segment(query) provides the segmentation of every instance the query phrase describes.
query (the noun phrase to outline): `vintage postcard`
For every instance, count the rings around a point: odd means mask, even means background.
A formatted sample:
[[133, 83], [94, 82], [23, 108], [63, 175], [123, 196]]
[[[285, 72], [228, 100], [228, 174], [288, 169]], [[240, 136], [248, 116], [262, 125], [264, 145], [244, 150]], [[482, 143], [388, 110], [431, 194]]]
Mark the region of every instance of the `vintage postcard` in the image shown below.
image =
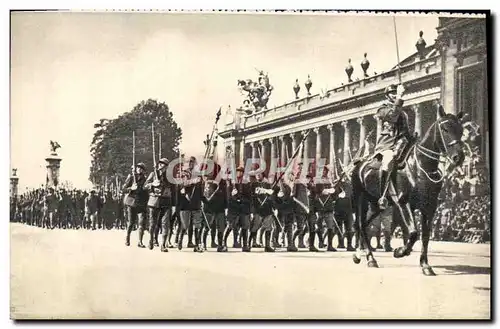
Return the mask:
[[458, 13], [293, 11], [11, 11], [10, 96], [11, 139], [10, 212], [10, 319], [229, 319], [420, 320], [491, 319], [491, 156], [489, 86], [491, 64], [487, 57], [490, 49], [489, 12]]

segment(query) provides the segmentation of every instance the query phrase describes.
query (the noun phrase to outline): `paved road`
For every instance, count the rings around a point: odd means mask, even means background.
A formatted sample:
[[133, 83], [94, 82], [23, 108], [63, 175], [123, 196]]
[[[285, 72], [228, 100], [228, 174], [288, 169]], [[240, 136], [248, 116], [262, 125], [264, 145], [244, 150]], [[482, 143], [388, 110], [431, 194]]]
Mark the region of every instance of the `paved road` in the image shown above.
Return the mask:
[[[265, 253], [258, 248], [251, 253], [242, 253], [236, 250], [225, 253], [218, 253], [212, 250], [202, 254], [194, 253], [188, 249], [163, 253], [156, 249], [152, 251], [135, 247], [136, 235], [133, 236], [132, 247], [124, 247], [124, 231], [48, 231], [19, 224], [11, 224], [11, 318], [170, 318], [254, 318], [361, 319], [435, 318], [444, 319], [486, 319], [490, 317], [490, 245], [479, 245], [438, 242], [431, 243], [430, 260], [438, 276], [424, 278], [418, 266], [418, 252], [404, 259], [394, 259], [389, 253], [375, 253], [381, 268], [368, 269], [365, 262], [355, 266], [351, 259], [352, 253], [343, 252], [331, 253], [287, 252]], [[396, 246], [402, 242], [394, 241]]]

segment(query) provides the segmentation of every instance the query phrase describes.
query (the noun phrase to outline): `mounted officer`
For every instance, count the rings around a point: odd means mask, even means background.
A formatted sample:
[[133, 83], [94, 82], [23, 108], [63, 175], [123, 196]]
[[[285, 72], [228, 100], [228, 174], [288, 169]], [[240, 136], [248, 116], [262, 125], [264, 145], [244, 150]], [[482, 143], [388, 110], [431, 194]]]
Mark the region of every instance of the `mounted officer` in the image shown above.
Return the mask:
[[381, 209], [387, 209], [387, 200], [385, 196], [391, 177], [394, 166], [394, 162], [398, 160], [402, 153], [408, 145], [411, 139], [408, 124], [408, 117], [403, 108], [403, 102], [402, 97], [405, 90], [403, 85], [397, 85], [392, 84], [385, 89], [385, 95], [388, 102], [378, 109], [377, 115], [382, 124], [382, 131], [375, 147], [375, 156], [381, 156], [380, 185], [380, 197], [378, 204]]

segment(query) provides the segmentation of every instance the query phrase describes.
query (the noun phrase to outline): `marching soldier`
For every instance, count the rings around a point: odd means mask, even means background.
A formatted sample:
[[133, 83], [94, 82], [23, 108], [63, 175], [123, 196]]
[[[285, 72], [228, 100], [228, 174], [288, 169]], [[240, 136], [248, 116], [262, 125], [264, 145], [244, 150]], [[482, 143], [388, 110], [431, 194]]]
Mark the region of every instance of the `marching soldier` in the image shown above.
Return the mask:
[[170, 224], [172, 213], [175, 212], [175, 203], [174, 198], [176, 193], [175, 185], [168, 181], [166, 170], [169, 162], [167, 158], [163, 158], [159, 160], [156, 168], [151, 172], [146, 181], [145, 188], [149, 191], [148, 208], [150, 241], [149, 239], [148, 247], [151, 251], [154, 246], [154, 240], [158, 241], [157, 228], [161, 224], [162, 232], [162, 237], [161, 252], [168, 252], [167, 243], [167, 237], [169, 233]]
[[[314, 245], [316, 234], [316, 219], [314, 203], [315, 195], [313, 185], [313, 175], [309, 173], [304, 181], [296, 176], [295, 183], [295, 212], [297, 228], [293, 235], [292, 239], [295, 240], [296, 237], [305, 231], [307, 225], [309, 233], [309, 251], [314, 252], [318, 252], [318, 249]], [[303, 200], [307, 200], [308, 204], [304, 204]]]
[[228, 210], [227, 217], [228, 225], [224, 234], [224, 246], [223, 251], [227, 251], [227, 240], [229, 235], [232, 230], [237, 230], [240, 226], [243, 245], [242, 250], [244, 252], [250, 252], [250, 248], [248, 244], [248, 231], [250, 227], [251, 202], [252, 196], [250, 182], [244, 176], [244, 168], [240, 165], [236, 171], [237, 176], [235, 180], [230, 180], [227, 188], [230, 194], [228, 201]]
[[[279, 190], [277, 193], [275, 205], [278, 211], [278, 220], [276, 223], [276, 227], [273, 236], [274, 246], [279, 247], [280, 245], [279, 240], [279, 236], [283, 226], [288, 243], [287, 250], [289, 252], [294, 252], [298, 251], [293, 238], [293, 231], [295, 204], [293, 197], [293, 189], [294, 173], [288, 173], [289, 177], [286, 184], [281, 180], [278, 185]], [[302, 162], [297, 166], [301, 169]]]
[[92, 230], [96, 230], [98, 212], [99, 208], [99, 202], [98, 195], [96, 195], [96, 192], [93, 188], [90, 193], [91, 194], [87, 196], [85, 200], [85, 213], [88, 220], [91, 224], [92, 228]]
[[185, 234], [192, 222], [194, 228], [195, 242], [194, 252], [203, 252], [203, 249], [201, 245], [201, 227], [202, 219], [201, 206], [202, 190], [201, 177], [198, 176], [195, 170], [196, 158], [192, 156], [189, 161], [189, 167], [182, 172], [183, 178], [180, 188], [179, 195], [177, 202], [180, 212], [179, 211], [181, 226], [181, 230], [178, 243], [178, 249], [182, 251], [182, 241]]
[[252, 197], [254, 211], [249, 242], [249, 246], [252, 246], [252, 242], [255, 242], [257, 235], [257, 231], [261, 228], [265, 236], [265, 252], [272, 252], [276, 251], [271, 246], [271, 236], [274, 218], [273, 209], [273, 202], [278, 191], [271, 189], [271, 185], [265, 177], [264, 173], [257, 173], [256, 180], [252, 185], [252, 189], [253, 199]]
[[327, 232], [327, 251], [333, 252], [337, 251], [332, 244], [336, 229], [334, 214], [334, 207], [336, 198], [341, 191], [340, 189], [333, 186], [333, 183], [329, 176], [329, 168], [325, 166], [323, 172], [321, 182], [315, 184], [316, 192], [316, 208], [318, 215], [318, 225], [317, 234], [320, 240], [322, 240], [323, 224], [326, 224]]
[[47, 228], [53, 229], [55, 228], [55, 224], [54, 222], [56, 218], [58, 209], [59, 201], [59, 199], [54, 190], [51, 186], [45, 195], [43, 200], [44, 208], [44, 221]]
[[[226, 180], [222, 179], [218, 182], [214, 179], [220, 171], [220, 166], [216, 164], [216, 170], [204, 180], [204, 186], [205, 184], [203, 199], [203, 213], [206, 219], [203, 223], [203, 244], [205, 251], [207, 248], [207, 240], [209, 231], [211, 231], [213, 237], [216, 232], [217, 238], [217, 251], [222, 253], [223, 247], [223, 239], [226, 222], [225, 213], [227, 209], [228, 205], [227, 206]], [[214, 240], [212, 237], [212, 247], [214, 244]]]
[[138, 163], [134, 169], [133, 173], [129, 174], [122, 188], [126, 194], [124, 201], [124, 203], [127, 208], [127, 229], [125, 245], [130, 246], [130, 235], [136, 222], [138, 222], [138, 247], [144, 248], [143, 239], [145, 224], [145, 219], [146, 205], [148, 197], [147, 191], [144, 188], [144, 184], [146, 180], [145, 173], [146, 168], [144, 163]]

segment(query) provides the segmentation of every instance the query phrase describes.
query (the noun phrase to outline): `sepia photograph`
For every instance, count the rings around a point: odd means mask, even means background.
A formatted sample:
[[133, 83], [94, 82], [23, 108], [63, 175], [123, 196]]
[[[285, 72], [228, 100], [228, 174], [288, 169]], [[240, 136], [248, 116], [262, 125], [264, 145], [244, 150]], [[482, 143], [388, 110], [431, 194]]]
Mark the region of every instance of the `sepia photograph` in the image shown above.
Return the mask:
[[491, 261], [491, 139], [490, 132], [491, 36], [489, 11], [440, 12], [272, 10], [253, 11], [235, 10], [164, 11], [160, 10], [10, 10], [10, 191], [10, 319], [15, 320], [442, 320], [492, 320]]

